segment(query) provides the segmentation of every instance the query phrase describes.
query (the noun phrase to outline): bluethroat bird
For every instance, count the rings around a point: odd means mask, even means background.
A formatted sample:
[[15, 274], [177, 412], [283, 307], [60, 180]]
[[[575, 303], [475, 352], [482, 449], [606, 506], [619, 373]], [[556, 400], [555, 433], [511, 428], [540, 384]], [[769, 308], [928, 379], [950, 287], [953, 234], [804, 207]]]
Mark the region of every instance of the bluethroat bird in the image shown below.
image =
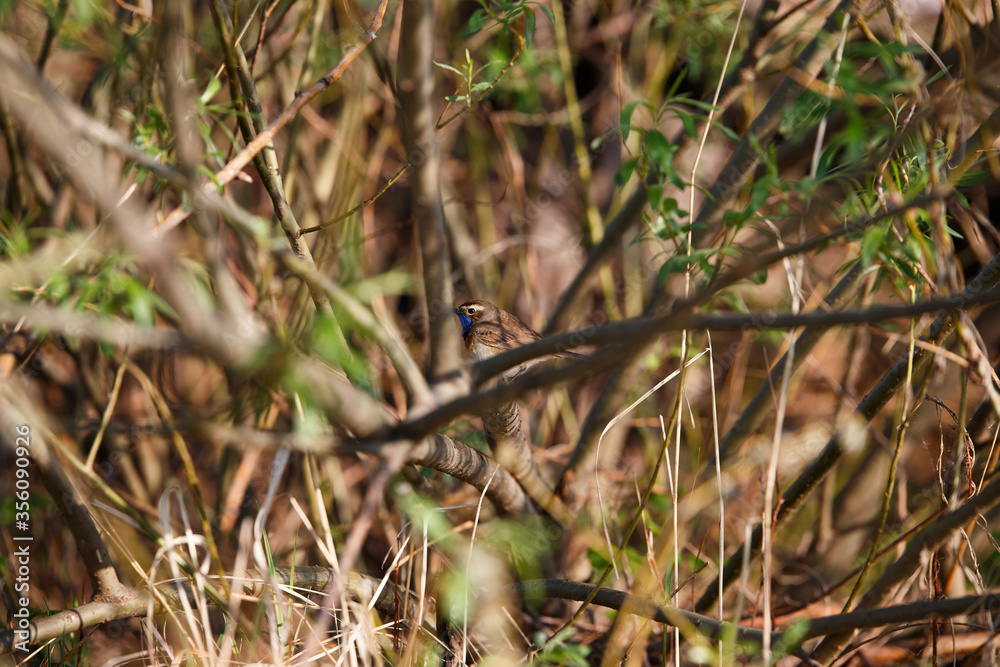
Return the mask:
[[[538, 340], [542, 337], [516, 316], [484, 300], [474, 300], [463, 303], [455, 311], [461, 322], [463, 339], [467, 350], [474, 360], [481, 361], [515, 348]], [[529, 368], [548, 359], [555, 357], [568, 358], [585, 358], [580, 355], [570, 352], [556, 353], [535, 359], [507, 370], [502, 374], [505, 380], [510, 381]]]

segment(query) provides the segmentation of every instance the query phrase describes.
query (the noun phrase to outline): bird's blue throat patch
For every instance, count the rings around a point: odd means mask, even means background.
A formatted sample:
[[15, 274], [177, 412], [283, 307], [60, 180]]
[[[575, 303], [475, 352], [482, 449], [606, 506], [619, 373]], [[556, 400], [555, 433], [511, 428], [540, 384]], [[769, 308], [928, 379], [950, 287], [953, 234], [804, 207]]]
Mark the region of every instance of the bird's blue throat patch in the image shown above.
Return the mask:
[[471, 319], [465, 314], [461, 312], [457, 312], [462, 328], [462, 334], [463, 338], [467, 336], [471, 327], [473, 323]]

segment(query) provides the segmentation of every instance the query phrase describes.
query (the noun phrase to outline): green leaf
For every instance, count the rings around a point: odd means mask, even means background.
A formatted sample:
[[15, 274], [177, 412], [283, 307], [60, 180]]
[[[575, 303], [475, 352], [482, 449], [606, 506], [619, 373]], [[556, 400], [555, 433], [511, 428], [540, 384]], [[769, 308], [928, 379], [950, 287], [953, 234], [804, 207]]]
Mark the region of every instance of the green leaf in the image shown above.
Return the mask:
[[526, 45], [531, 45], [532, 43], [536, 25], [536, 21], [534, 12], [531, 8], [526, 6], [524, 9], [525, 23], [524, 37]]
[[477, 33], [481, 30], [485, 22], [487, 15], [484, 9], [481, 8], [474, 11], [470, 17], [462, 33], [464, 37], [468, 37]]
[[668, 198], [662, 199], [660, 208], [663, 214], [675, 219], [687, 218], [688, 212], [679, 208], [679, 204], [677, 199], [669, 196]]
[[754, 183], [751, 187], [751, 195], [750, 200], [745, 210], [751, 214], [756, 211], [758, 211], [763, 207], [771, 193], [774, 182], [771, 177], [764, 177]]
[[600, 570], [604, 569], [610, 565], [610, 561], [604, 553], [592, 549], [588, 549], [587, 554], [587, 558], [594, 570]]
[[[923, 279], [915, 268], [913, 263], [902, 261], [898, 258], [894, 257], [889, 257], [890, 262], [906, 279], [908, 283], [917, 284], [923, 284]], [[905, 285], [900, 287], [905, 290]]]
[[874, 256], [880, 251], [885, 235], [886, 231], [885, 227], [881, 224], [872, 227], [866, 230], [863, 235], [861, 245], [861, 258], [863, 265], [870, 265]]
[[346, 333], [341, 328], [336, 316], [323, 315], [317, 317], [313, 332], [313, 344], [316, 351], [322, 358], [343, 369], [352, 383], [374, 394], [374, 390], [370, 381], [371, 371], [364, 357], [360, 354], [356, 354], [345, 337]]
[[724, 226], [729, 229], [737, 227], [748, 219], [748, 213], [741, 211], [725, 210], [723, 216]]
[[672, 165], [668, 165], [664, 170], [665, 170], [668, 182], [678, 189], [686, 189], [687, 185], [678, 173], [673, 169]]
[[221, 88], [221, 81], [213, 75], [209, 80], [205, 90], [200, 98], [201, 104], [207, 104]]
[[698, 135], [695, 120], [690, 114], [677, 109], [673, 109], [674, 112], [681, 121], [687, 134], [696, 139]]
[[729, 127], [723, 124], [714, 121], [713, 126], [714, 127], [719, 130], [728, 138], [733, 141], [739, 142], [741, 138], [739, 134]]
[[720, 109], [709, 102], [705, 102], [701, 100], [692, 98], [685, 98], [684, 101], [685, 104], [708, 112], [712, 111], [713, 109], [717, 111]]
[[665, 173], [670, 171], [673, 156], [678, 147], [672, 145], [663, 133], [655, 129], [649, 129], [646, 134], [646, 146], [651, 164], [657, 167]]
[[459, 76], [464, 78], [465, 74], [454, 67], [446, 64], [440, 63], [436, 61], [432, 61], [436, 65], [442, 68], [453, 72]]
[[956, 184], [959, 186], [969, 186], [977, 184], [983, 181], [989, 174], [989, 172], [985, 170], [978, 170], [976, 171], [970, 171], [963, 174]]
[[652, 185], [647, 190], [647, 195], [650, 205], [653, 210], [658, 210], [663, 192], [663, 185]]
[[633, 158], [622, 165], [617, 172], [615, 176], [615, 182], [618, 187], [624, 186], [630, 179], [638, 162], [638, 158]]
[[652, 104], [644, 100], [635, 100], [625, 104], [620, 113], [619, 127], [623, 140], [627, 139], [629, 135], [631, 127], [631, 117], [637, 107], [641, 105], [653, 112], [654, 108]]
[[134, 321], [138, 324], [146, 326], [151, 326], [155, 324], [155, 310], [152, 295], [142, 284], [130, 279], [125, 287], [128, 298], [128, 309], [131, 314]]
[[[146, 107], [147, 114], [149, 121], [146, 125], [147, 131], [151, 130], [155, 131], [164, 132], [167, 130], [167, 125], [165, 117], [157, 107], [151, 104]], [[149, 137], [153, 132], [149, 133]]]
[[471, 80], [472, 75], [474, 66], [474, 63], [471, 57], [469, 50], [465, 48], [466, 68], [466, 75], [467, 79]]
[[675, 255], [666, 260], [659, 270], [659, 284], [662, 285], [668, 276], [677, 273], [684, 273], [688, 267], [697, 263], [697, 259], [695, 256], [681, 255]]
[[545, 15], [546, 15], [550, 22], [554, 22], [554, 16], [552, 12], [548, 6], [543, 4], [538, 4], [538, 6]]

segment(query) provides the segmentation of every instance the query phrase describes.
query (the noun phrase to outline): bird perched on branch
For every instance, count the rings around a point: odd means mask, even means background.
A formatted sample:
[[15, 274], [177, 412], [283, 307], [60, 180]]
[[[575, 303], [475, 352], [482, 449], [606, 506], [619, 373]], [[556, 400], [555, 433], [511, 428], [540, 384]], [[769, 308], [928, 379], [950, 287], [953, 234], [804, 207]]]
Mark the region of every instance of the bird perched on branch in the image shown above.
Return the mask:
[[[504, 352], [541, 339], [541, 336], [516, 316], [484, 300], [473, 300], [461, 304], [455, 311], [461, 322], [463, 339], [467, 350], [474, 360], [481, 361]], [[565, 358], [585, 358], [580, 355], [570, 352], [561, 352], [534, 359], [507, 370], [502, 374], [505, 380], [510, 381], [529, 368], [548, 359], [556, 357]]]

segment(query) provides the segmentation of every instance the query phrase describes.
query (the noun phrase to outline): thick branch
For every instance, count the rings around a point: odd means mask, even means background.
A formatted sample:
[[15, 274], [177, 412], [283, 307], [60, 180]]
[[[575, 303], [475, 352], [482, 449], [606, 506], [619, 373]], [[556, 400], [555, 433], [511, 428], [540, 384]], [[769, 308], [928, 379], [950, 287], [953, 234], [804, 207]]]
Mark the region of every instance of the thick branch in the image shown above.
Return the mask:
[[510, 401], [494, 407], [486, 408], [481, 415], [488, 441], [492, 448], [497, 463], [520, 483], [531, 498], [543, 509], [564, 526], [572, 525], [573, 519], [568, 510], [554, 494], [539, 472], [521, 426], [520, 414], [516, 401]]
[[[799, 641], [849, 629], [878, 628], [888, 625], [951, 618], [985, 612], [995, 614], [1000, 608], [1000, 593], [951, 599], [931, 600], [876, 609], [831, 615], [808, 620], [803, 634], [795, 633]], [[600, 588], [592, 601], [594, 605], [621, 610], [662, 623], [679, 627], [683, 624], [700, 634], [714, 638], [722, 637], [727, 630], [736, 628], [738, 639], [760, 643], [763, 637], [760, 630], [738, 626], [618, 590]], [[551, 598], [584, 601], [593, 593], [593, 584], [564, 580], [529, 580], [508, 586], [509, 592], [521, 599]], [[772, 643], [782, 642], [783, 634], [773, 633]]]
[[[182, 597], [194, 602], [194, 592], [188, 580], [174, 585], [161, 584], [155, 594], [148, 588], [125, 588], [126, 597], [120, 602], [91, 602], [48, 616], [37, 617], [30, 622], [26, 637], [17, 630], [0, 631], [0, 655], [11, 653], [18, 644], [36, 645], [113, 620], [145, 617], [151, 605], [156, 612], [164, 611], [163, 602], [172, 607], [179, 607]], [[265, 594], [267, 583], [320, 592], [327, 586], [332, 576], [332, 568], [311, 566], [275, 567], [274, 578], [253, 569], [231, 576], [230, 584], [243, 584], [243, 594], [257, 598]], [[366, 604], [374, 598], [379, 581], [351, 571], [344, 579], [344, 588], [350, 599]], [[399, 601], [407, 596], [397, 596], [397, 590], [391, 583], [381, 590], [374, 607], [390, 618], [399, 613]], [[412, 610], [404, 610], [407, 618], [416, 617]]]
[[425, 439], [410, 452], [409, 458], [411, 462], [431, 468], [450, 475], [471, 485], [481, 491], [486, 487], [488, 499], [501, 511], [513, 515], [518, 515], [532, 512], [532, 507], [530, 499], [512, 475], [502, 468], [497, 470], [498, 463], [482, 453], [442, 435], [439, 435]]

